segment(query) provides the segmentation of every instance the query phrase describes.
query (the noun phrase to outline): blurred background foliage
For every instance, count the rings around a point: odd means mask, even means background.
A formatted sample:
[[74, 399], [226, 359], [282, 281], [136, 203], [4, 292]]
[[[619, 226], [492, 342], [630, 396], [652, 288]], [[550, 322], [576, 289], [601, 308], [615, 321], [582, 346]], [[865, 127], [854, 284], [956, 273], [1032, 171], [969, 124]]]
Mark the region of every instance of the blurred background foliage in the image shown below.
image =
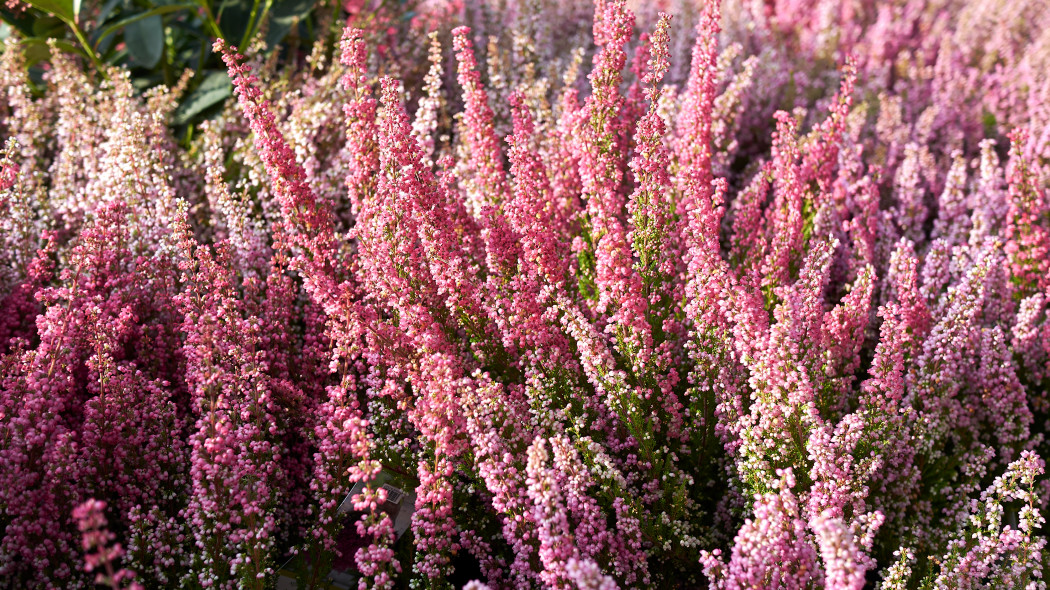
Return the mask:
[[144, 91], [159, 84], [174, 86], [188, 69], [192, 72], [171, 122], [180, 138], [187, 142], [195, 123], [217, 112], [233, 91], [220, 57], [212, 52], [213, 39], [221, 37], [241, 48], [249, 46], [278, 59], [294, 59], [323, 37], [333, 49], [346, 16], [358, 21], [371, 20], [383, 14], [412, 14], [407, 0], [388, 0], [372, 3], [368, 10], [361, 10], [363, 2], [352, 0], [77, 0], [5, 0], [0, 0], [0, 41], [11, 40], [5, 46], [23, 51], [28, 78], [35, 92], [43, 94], [50, 50], [75, 53], [102, 78], [106, 76], [107, 66], [126, 67], [137, 90]]

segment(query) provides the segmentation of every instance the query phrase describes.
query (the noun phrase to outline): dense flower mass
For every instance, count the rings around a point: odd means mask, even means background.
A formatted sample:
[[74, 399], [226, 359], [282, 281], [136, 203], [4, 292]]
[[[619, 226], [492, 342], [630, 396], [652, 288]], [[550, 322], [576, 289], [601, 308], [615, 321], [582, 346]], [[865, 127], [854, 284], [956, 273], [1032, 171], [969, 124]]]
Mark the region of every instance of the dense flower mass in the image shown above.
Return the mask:
[[1050, 14], [1041, 0], [625, 2], [428, 2], [405, 3], [403, 18], [373, 18], [362, 3], [332, 3], [328, 34], [312, 48], [214, 45], [228, 68], [235, 96], [204, 125], [188, 130], [169, 127], [181, 86], [138, 92], [121, 69], [98, 70], [57, 48], [50, 53], [43, 94], [30, 87], [17, 39], [5, 41], [0, 72], [0, 588], [274, 588], [279, 577], [302, 588], [547, 588], [880, 589], [1045, 588], [1050, 400]]

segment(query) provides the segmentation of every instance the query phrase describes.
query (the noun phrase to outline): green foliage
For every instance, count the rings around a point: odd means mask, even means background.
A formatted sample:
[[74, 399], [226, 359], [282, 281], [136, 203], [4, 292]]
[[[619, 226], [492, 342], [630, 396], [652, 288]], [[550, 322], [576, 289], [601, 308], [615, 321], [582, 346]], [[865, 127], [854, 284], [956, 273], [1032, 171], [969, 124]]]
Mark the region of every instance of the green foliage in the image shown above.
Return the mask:
[[281, 56], [293, 60], [297, 58], [288, 48], [290, 38], [299, 40], [296, 46], [309, 46], [317, 35], [324, 36], [329, 30], [320, 20], [332, 18], [340, 6], [327, 1], [295, 0], [24, 0], [23, 4], [13, 9], [0, 4], [0, 40], [9, 39], [9, 46], [23, 51], [28, 77], [37, 92], [43, 92], [43, 75], [50, 51], [57, 50], [81, 56], [99, 78], [105, 78], [112, 67], [126, 68], [131, 72], [133, 85], [141, 92], [159, 84], [173, 86], [187, 69], [195, 71], [171, 123], [184, 130], [216, 112], [231, 94], [231, 88], [220, 57], [211, 50], [214, 39], [221, 37], [241, 47], [262, 42], [266, 53], [282, 51], [290, 54]]
[[232, 94], [232, 85], [225, 71], [214, 70], [197, 74], [201, 79], [200, 85], [185, 97], [173, 115], [172, 125], [185, 125], [202, 113], [214, 106], [220, 104]]

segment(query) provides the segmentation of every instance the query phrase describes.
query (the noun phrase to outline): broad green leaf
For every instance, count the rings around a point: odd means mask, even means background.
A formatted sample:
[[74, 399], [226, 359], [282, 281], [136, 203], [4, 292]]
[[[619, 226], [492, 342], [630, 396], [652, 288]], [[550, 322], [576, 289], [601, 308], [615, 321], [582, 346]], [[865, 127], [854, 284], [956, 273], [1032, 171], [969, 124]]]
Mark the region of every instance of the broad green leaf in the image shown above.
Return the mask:
[[160, 15], [150, 15], [127, 25], [125, 29], [125, 44], [132, 59], [138, 64], [151, 69], [158, 64], [163, 53], [164, 47], [164, 35], [163, 22]]
[[106, 37], [125, 27], [152, 17], [183, 10], [192, 10], [196, 8], [195, 4], [184, 3], [182, 4], [176, 4], [160, 6], [149, 11], [137, 14], [119, 21], [106, 27], [98, 36], [93, 45], [97, 48]]
[[24, 46], [23, 53], [26, 67], [31, 67], [38, 63], [46, 61], [50, 58], [50, 50], [46, 43], [32, 43]]
[[67, 30], [67, 25], [59, 18], [47, 15], [45, 15], [34, 19], [32, 25], [32, 37], [46, 38], [50, 37], [63, 36]]
[[0, 4], [0, 20], [20, 32], [22, 37], [31, 37], [36, 36], [33, 32], [33, 26], [36, 20], [30, 12], [26, 11], [20, 11], [16, 13], [9, 10], [4, 6]]
[[271, 12], [273, 18], [290, 17], [297, 17], [302, 18], [309, 14], [314, 6], [313, 0], [279, 0], [272, 5]]
[[266, 39], [266, 45], [268, 50], [274, 48], [287, 36], [291, 29], [298, 21], [298, 17], [281, 17], [273, 16], [267, 24]]
[[222, 37], [228, 40], [232, 43], [238, 43], [247, 30], [249, 24], [251, 7], [251, 2], [227, 2], [220, 5], [220, 14], [216, 16], [223, 34]]
[[107, 21], [116, 7], [122, 0], [107, 0], [100, 10], [96, 22], [99, 26]]
[[[74, 0], [24, 0], [29, 4], [37, 9], [48, 13], [62, 20], [73, 33], [84, 50], [84, 54], [92, 61], [96, 68], [102, 68], [97, 56], [91, 48], [84, 36], [76, 21], [77, 15], [74, 8]], [[79, 10], [79, 3], [75, 9]]]
[[74, 0], [26, 0], [27, 3], [40, 10], [54, 15], [70, 23], [75, 22], [74, 4]]
[[232, 94], [232, 85], [226, 72], [220, 71], [211, 71], [205, 78], [199, 87], [190, 94], [179, 106], [173, 115], [172, 120], [172, 125], [181, 125], [187, 123], [205, 110], [221, 102]]
[[69, 53], [83, 55], [83, 52], [77, 45], [67, 41], [40, 37], [33, 37], [20, 40], [17, 44], [23, 48], [26, 67], [30, 67], [42, 61], [47, 61], [50, 57], [50, 51], [49, 40], [59, 50]]
[[266, 39], [268, 48], [274, 48], [280, 43], [296, 23], [308, 16], [314, 7], [314, 2], [310, 0], [281, 0], [274, 3], [270, 11], [270, 17]]

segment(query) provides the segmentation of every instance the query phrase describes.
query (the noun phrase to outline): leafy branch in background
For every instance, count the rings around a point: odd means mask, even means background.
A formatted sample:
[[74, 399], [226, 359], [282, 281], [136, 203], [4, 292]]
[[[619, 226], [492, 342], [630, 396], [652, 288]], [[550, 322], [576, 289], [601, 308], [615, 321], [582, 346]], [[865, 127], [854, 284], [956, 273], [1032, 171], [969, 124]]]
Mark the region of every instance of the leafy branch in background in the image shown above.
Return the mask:
[[264, 32], [267, 51], [278, 50], [289, 36], [296, 35], [311, 41], [316, 28], [315, 14], [330, 10], [329, 3], [310, 0], [110, 0], [103, 2], [76, 0], [9, 0], [6, 6], [0, 3], [0, 41], [14, 36], [18, 41], [8, 46], [23, 50], [28, 76], [36, 92], [43, 92], [43, 74], [52, 49], [79, 55], [92, 65], [96, 75], [105, 78], [109, 67], [122, 67], [130, 70], [133, 84], [140, 92], [159, 84], [173, 85], [186, 69], [193, 69], [194, 75], [172, 119], [172, 125], [187, 130], [216, 110], [231, 93], [231, 86], [219, 59], [211, 51], [212, 42], [219, 37], [239, 41], [243, 47]]

